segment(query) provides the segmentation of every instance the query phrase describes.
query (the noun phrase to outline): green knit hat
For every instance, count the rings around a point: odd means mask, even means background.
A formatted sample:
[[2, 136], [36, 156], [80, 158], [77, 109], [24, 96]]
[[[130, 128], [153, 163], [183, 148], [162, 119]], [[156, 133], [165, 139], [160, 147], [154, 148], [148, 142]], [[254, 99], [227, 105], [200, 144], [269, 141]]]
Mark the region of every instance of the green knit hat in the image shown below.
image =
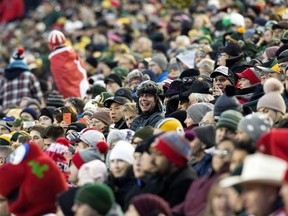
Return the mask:
[[242, 113], [239, 112], [234, 110], [228, 110], [226, 111], [225, 111], [221, 114], [216, 126], [216, 128], [224, 127], [230, 129], [231, 131], [236, 132], [238, 125], [238, 124], [243, 117]]
[[113, 72], [117, 74], [123, 79], [125, 79], [127, 76], [129, 72], [126, 68], [120, 67], [115, 67], [112, 69], [112, 73]]
[[133, 136], [132, 140], [137, 137], [142, 139], [143, 140], [147, 139], [148, 138], [153, 135], [154, 129], [154, 128], [150, 126], [147, 126], [142, 128], [138, 130], [137, 130]]
[[230, 35], [229, 40], [235, 43], [238, 43], [239, 39], [240, 40], [244, 41], [243, 33], [244, 35], [245, 32], [246, 31], [244, 27], [239, 27], [237, 30], [237, 32], [234, 32]]
[[115, 197], [110, 187], [103, 183], [94, 183], [92, 184], [87, 184], [81, 187], [76, 193], [75, 198], [75, 202], [78, 203], [88, 204], [88, 205], [102, 215], [106, 215], [115, 203]]

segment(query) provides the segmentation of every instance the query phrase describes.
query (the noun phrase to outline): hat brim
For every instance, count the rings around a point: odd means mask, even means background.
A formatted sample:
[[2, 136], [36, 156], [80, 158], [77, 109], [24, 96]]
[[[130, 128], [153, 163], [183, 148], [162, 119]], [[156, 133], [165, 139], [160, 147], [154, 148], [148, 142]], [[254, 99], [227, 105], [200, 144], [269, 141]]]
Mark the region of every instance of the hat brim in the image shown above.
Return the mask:
[[247, 78], [247, 76], [245, 74], [241, 73], [236, 73], [236, 75], [240, 78]]
[[241, 176], [231, 176], [226, 178], [225, 178], [219, 182], [219, 185], [224, 188], [229, 187], [236, 185], [242, 184], [253, 183], [265, 184], [270, 185], [281, 186], [282, 182], [280, 181], [269, 179], [254, 178], [248, 179], [242, 179]]
[[269, 68], [264, 67], [260, 66], [256, 66], [256, 68], [257, 68], [264, 72], [265, 73], [276, 73], [276, 72]]
[[212, 72], [213, 73], [209, 76], [212, 78], [214, 78], [218, 75], [221, 75], [227, 77], [228, 77], [226, 74], [218, 71], [216, 71]]
[[111, 104], [114, 102], [119, 104], [122, 105], [126, 104], [128, 101], [126, 98], [122, 97], [115, 96], [117, 97], [111, 97], [105, 100], [103, 105], [108, 108], [110, 108]]

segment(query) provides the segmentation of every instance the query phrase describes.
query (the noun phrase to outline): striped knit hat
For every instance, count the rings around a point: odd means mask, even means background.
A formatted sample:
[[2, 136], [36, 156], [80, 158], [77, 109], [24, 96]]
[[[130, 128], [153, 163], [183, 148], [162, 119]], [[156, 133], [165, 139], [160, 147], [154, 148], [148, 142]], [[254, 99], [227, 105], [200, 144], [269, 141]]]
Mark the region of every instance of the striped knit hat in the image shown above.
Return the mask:
[[189, 142], [185, 137], [180, 135], [175, 132], [167, 132], [161, 135], [160, 135], [155, 144], [152, 145], [153, 148], [158, 151], [165, 155], [167, 159], [178, 167], [183, 167], [187, 162], [190, 159], [191, 151], [189, 144]]
[[225, 111], [221, 114], [216, 126], [216, 128], [224, 127], [230, 129], [231, 131], [236, 132], [237, 128], [238, 128], [238, 124], [243, 117], [243, 116], [240, 112], [233, 110], [229, 110]]

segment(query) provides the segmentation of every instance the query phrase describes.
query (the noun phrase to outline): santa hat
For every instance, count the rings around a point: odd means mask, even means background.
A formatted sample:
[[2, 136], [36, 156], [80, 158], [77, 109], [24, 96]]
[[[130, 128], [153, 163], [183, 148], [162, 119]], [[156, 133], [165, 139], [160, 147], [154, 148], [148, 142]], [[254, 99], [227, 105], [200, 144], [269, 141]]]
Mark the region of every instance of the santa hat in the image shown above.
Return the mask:
[[82, 150], [81, 150], [73, 155], [75, 156], [72, 157], [72, 161], [75, 166], [79, 169], [80, 169], [82, 165], [93, 160], [100, 159], [98, 160], [104, 161], [104, 155], [108, 153], [109, 148], [108, 144], [104, 141], [101, 141], [96, 144], [96, 148], [94, 147]]
[[[37, 144], [33, 143], [26, 143], [21, 145], [10, 155], [8, 163], [1, 167], [0, 172], [0, 195], [4, 197], [7, 201], [10, 212], [16, 215], [43, 215], [56, 212], [56, 195], [67, 190], [67, 184], [57, 165], [43, 152]], [[32, 207], [27, 207], [28, 206], [34, 206]]]
[[63, 33], [58, 30], [55, 30], [51, 31], [48, 37], [49, 47], [50, 50], [53, 51], [58, 47], [64, 46], [66, 41], [66, 39]]
[[56, 143], [52, 143], [45, 151], [45, 152], [48, 156], [54, 160], [54, 161], [58, 166], [64, 175], [67, 180], [69, 176], [69, 162], [67, 157], [66, 156], [66, 155], [69, 151], [69, 140], [63, 137], [61, 137], [56, 140]]

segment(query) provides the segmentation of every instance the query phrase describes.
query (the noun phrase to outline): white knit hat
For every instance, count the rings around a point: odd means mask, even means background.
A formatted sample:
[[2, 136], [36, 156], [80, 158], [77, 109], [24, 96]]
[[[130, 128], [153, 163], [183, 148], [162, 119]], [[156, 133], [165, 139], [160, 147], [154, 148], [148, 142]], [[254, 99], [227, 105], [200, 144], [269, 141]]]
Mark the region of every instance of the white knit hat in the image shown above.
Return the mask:
[[135, 150], [133, 146], [129, 143], [121, 140], [117, 142], [115, 146], [111, 151], [111, 153], [109, 158], [110, 162], [112, 160], [122, 160], [128, 162], [129, 164], [133, 164], [134, 160], [134, 159], [133, 155]]
[[96, 130], [90, 129], [86, 129], [85, 127], [79, 134], [79, 139], [84, 142], [88, 144], [93, 147], [95, 147], [98, 142], [101, 141], [105, 141], [105, 137], [104, 137], [103, 133], [100, 132]]
[[108, 175], [108, 171], [106, 167], [105, 163], [100, 160], [96, 159], [98, 160], [93, 160], [87, 163], [86, 163], [82, 166], [81, 167], [78, 173], [79, 185], [81, 185], [81, 186], [88, 183], [102, 183], [106, 180]]

